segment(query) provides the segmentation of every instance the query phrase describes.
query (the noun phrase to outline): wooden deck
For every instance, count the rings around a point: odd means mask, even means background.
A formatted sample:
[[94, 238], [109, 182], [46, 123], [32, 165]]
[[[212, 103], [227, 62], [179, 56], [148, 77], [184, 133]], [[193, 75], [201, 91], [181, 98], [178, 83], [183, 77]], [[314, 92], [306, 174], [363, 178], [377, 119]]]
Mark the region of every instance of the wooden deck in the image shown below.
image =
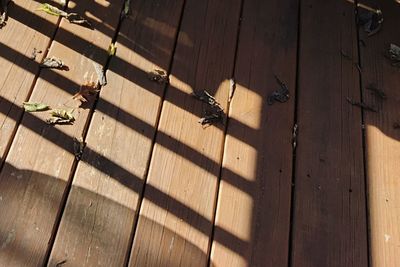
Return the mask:
[[[311, 266], [400, 267], [400, 69], [391, 65], [383, 55], [390, 43], [400, 45], [399, 23], [400, 4], [393, 0], [379, 1], [384, 17], [383, 28], [371, 37], [356, 25], [355, 5], [343, 0], [203, 0], [131, 0], [128, 17], [120, 16], [126, 5], [125, 0], [68, 1], [66, 11], [82, 14], [93, 24], [91, 29], [37, 10], [43, 0], [13, 0], [9, 5], [9, 19], [0, 32], [0, 267], [29, 266], [141, 266], [230, 266]], [[46, 103], [52, 108], [73, 109], [74, 123], [64, 125], [49, 125], [46, 121], [50, 115], [49, 111], [27, 113], [21, 106], [24, 101]], [[192, 93], [207, 90], [224, 109], [224, 121], [204, 128], [198, 122], [209, 106], [194, 97]], [[107, 70], [107, 82], [98, 95], [89, 96], [85, 103], [71, 97], [86, 83], [97, 79], [96, 63]], [[279, 87], [275, 76], [287, 85], [290, 97], [286, 103], [267, 104], [268, 96]], [[70, 70], [42, 69], [38, 66], [45, 57], [57, 57], [64, 61]], [[152, 81], [147, 74], [157, 68], [169, 74], [169, 84]], [[77, 154], [75, 138], [83, 138], [86, 145], [81, 156]], [[376, 112], [349, 104], [348, 99], [373, 106]], [[384, 98], [367, 89], [372, 84], [386, 93]], [[111, 42], [118, 47], [114, 56], [108, 52]], [[33, 49], [44, 51], [31, 60]], [[61, 8], [59, 0], [50, 3]], [[373, 7], [378, 1], [366, 0]]]

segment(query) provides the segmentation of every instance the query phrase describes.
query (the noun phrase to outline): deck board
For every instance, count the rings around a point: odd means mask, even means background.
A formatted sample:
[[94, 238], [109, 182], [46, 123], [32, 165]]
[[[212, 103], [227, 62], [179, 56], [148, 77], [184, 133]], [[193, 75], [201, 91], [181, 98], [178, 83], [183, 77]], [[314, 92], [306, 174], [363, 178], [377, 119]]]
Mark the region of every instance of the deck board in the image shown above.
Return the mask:
[[[236, 89], [230, 106], [229, 121], [225, 146], [215, 226], [214, 240], [211, 255], [212, 265], [219, 266], [287, 266], [288, 262], [292, 173], [292, 130], [294, 123], [295, 97], [298, 8], [296, 1], [253, 1], [244, 2], [235, 71]], [[274, 74], [286, 83], [290, 91], [290, 100], [285, 103], [266, 104], [268, 96], [279, 87]], [[221, 240], [228, 239], [223, 230], [236, 236], [243, 242], [221, 242]]]
[[[296, 159], [292, 257], [292, 266], [368, 266], [367, 245], [367, 228], [363, 164], [363, 151], [360, 108], [351, 105], [346, 101], [347, 96], [360, 102], [360, 87], [359, 74], [355, 64], [358, 56], [357, 35], [353, 6], [345, 1], [328, 0], [323, 2], [311, 0], [302, 1], [301, 9], [300, 48], [297, 114], [299, 129]], [[347, 54], [351, 59], [345, 58], [342, 53]]]
[[[152, 142], [154, 137], [165, 84], [158, 84], [148, 79], [147, 72], [156, 69], [168, 70], [172, 57], [183, 1], [165, 1], [161, 4], [156, 0], [132, 1], [131, 8], [131, 15], [123, 21], [117, 42], [117, 55], [111, 59], [107, 75], [108, 85], [103, 88], [87, 134], [86, 142], [91, 151], [83, 154], [83, 160], [78, 165], [61, 223], [49, 263], [52, 267], [58, 262], [65, 260], [72, 266], [79, 266], [83, 264], [93, 266], [123, 266], [130, 250], [130, 241], [135, 222], [145, 176], [152, 149]], [[118, 168], [109, 165], [107, 159], [112, 160]], [[95, 167], [102, 165], [102, 170]]]
[[[0, 228], [3, 236], [7, 236], [0, 252], [0, 265], [7, 266], [38, 266], [43, 265], [52, 239], [53, 231], [64, 197], [64, 193], [74, 164], [73, 143], [73, 137], [79, 137], [83, 134], [90, 108], [90, 104], [85, 108], [78, 108], [78, 103], [72, 100], [72, 95], [78, 91], [81, 84], [85, 82], [85, 73], [88, 79], [96, 75], [92, 64], [92, 60], [104, 65], [108, 56], [107, 49], [113, 36], [99, 31], [86, 28], [61, 20], [60, 29], [50, 47], [49, 56], [53, 56], [63, 59], [70, 71], [52, 70], [42, 70], [33, 90], [30, 101], [42, 102], [54, 107], [75, 108], [74, 114], [77, 121], [72, 125], [66, 125], [52, 126], [45, 123], [48, 112], [29, 114], [25, 114], [17, 131], [0, 176], [0, 195], [2, 199], [0, 211], [4, 219], [0, 220]], [[91, 3], [79, 3], [69, 9], [82, 14], [88, 13], [99, 14], [97, 19], [115, 29], [119, 20], [122, 1], [111, 4], [105, 1], [98, 1]], [[107, 4], [110, 12], [100, 12]], [[100, 22], [95, 22], [96, 18], [91, 17], [95, 28]], [[72, 33], [73, 38], [67, 38], [66, 32]], [[70, 48], [70, 43], [74, 43], [74, 49]]]
[[[15, 0], [9, 6], [9, 17], [6, 26], [0, 32], [0, 50], [2, 51], [0, 57], [0, 162], [0, 166], [2, 165], [16, 130], [18, 122], [23, 114], [21, 107], [22, 103], [28, 99], [36, 77], [39, 72], [38, 62], [41, 62], [51, 41], [51, 39], [57, 27], [58, 18], [42, 12], [35, 11], [40, 5], [40, 1], [35, 1]], [[30, 59], [34, 48], [43, 52], [36, 56], [35, 60]], [[24, 19], [21, 18], [24, 13]], [[30, 23], [23, 23], [27, 21]]]
[[[363, 95], [363, 101], [378, 108], [378, 113], [364, 112], [366, 137], [366, 159], [368, 183], [371, 247], [371, 266], [400, 266], [400, 211], [399, 207], [400, 199], [400, 184], [399, 179], [400, 167], [399, 163], [400, 159], [400, 132], [392, 126], [400, 121], [399, 103], [400, 97], [399, 87], [400, 83], [399, 69], [391, 65], [388, 59], [382, 55], [387, 52], [390, 42], [400, 46], [400, 37], [398, 33], [398, 28], [400, 13], [400, 5], [394, 1], [380, 1], [380, 7], [384, 15], [382, 30], [369, 38], [362, 30], [359, 37], [365, 42], [365, 46], [360, 46], [361, 52]], [[385, 92], [386, 99], [382, 99], [366, 88], [372, 85]]]
[[192, 90], [206, 90], [213, 95], [222, 106], [226, 108], [230, 84], [228, 80], [232, 77], [240, 5], [240, 1], [198, 1], [190, 0], [186, 2], [171, 73], [171, 83], [167, 90], [163, 106], [155, 145], [150, 167], [131, 255], [130, 266], [203, 266], [207, 264], [215, 203], [217, 183], [219, 174], [224, 135], [224, 127], [218, 124], [205, 129], [197, 122], [203, 114], [204, 105], [191, 96]]
[[[252, 266], [400, 266], [399, 196], [398, 165], [400, 151], [398, 126], [400, 119], [398, 110], [400, 77], [398, 68], [392, 67], [383, 55], [389, 43], [400, 45], [398, 26], [400, 4], [391, 0], [380, 1], [384, 19], [382, 31], [370, 37], [356, 27], [354, 5], [348, 1], [326, 0], [283, 1], [239, 0], [230, 1], [160, 0], [130, 0], [131, 12], [119, 27], [124, 0], [69, 1], [69, 10], [84, 14], [95, 25], [95, 32], [34, 9], [45, 1], [12, 0], [7, 25], [0, 30], [0, 266]], [[107, 49], [114, 36], [117, 40], [117, 53], [108, 66], [108, 85], [83, 105], [72, 97], [83, 83], [96, 78], [93, 62], [104, 66], [109, 58]], [[27, 100], [44, 102], [54, 107], [74, 108], [75, 121], [73, 125], [50, 126], [44, 122], [50, 112], [24, 113], [21, 104]], [[194, 91], [208, 90], [223, 107], [228, 116], [224, 122], [203, 129], [198, 122], [207, 107], [190, 94]], [[289, 87], [290, 99], [285, 103], [266, 104], [268, 95], [278, 87], [275, 74]], [[70, 71], [38, 70], [38, 64], [46, 55], [62, 58]], [[170, 85], [160, 84], [149, 80], [147, 73], [155, 68], [170, 72]], [[85, 137], [87, 143], [81, 159], [76, 159], [73, 150], [73, 137]], [[376, 107], [378, 112], [371, 112], [348, 103], [347, 98]], [[365, 88], [372, 83], [386, 93], [386, 99], [381, 99]], [[237, 84], [232, 101], [228, 101], [233, 75]], [[34, 47], [44, 51], [33, 61], [29, 59]], [[292, 148], [293, 126], [297, 122], [296, 149]], [[365, 0], [366, 4], [374, 6], [377, 1]]]

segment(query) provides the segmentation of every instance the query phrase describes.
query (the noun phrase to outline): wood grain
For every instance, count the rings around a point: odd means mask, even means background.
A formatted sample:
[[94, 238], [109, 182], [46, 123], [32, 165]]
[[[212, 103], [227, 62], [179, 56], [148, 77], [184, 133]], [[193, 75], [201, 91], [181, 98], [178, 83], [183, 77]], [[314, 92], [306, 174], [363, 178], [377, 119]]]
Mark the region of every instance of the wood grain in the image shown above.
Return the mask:
[[[399, 207], [400, 199], [400, 182], [399, 178], [400, 168], [399, 164], [400, 156], [400, 132], [394, 125], [400, 122], [400, 115], [399, 108], [400, 94], [399, 90], [400, 82], [399, 69], [392, 66], [389, 60], [382, 55], [387, 52], [390, 43], [400, 46], [400, 37], [398, 33], [398, 25], [400, 13], [400, 5], [394, 1], [379, 1], [380, 7], [384, 15], [384, 20], [381, 31], [369, 38], [362, 30], [359, 38], [365, 41], [365, 46], [360, 46], [361, 52], [363, 95], [364, 102], [377, 108], [378, 113], [364, 112], [366, 135], [366, 157], [368, 185], [370, 229], [371, 266], [400, 266], [400, 211]], [[387, 98], [383, 99], [367, 88], [372, 86], [384, 92]], [[367, 3], [373, 5], [373, 2]]]
[[229, 80], [232, 76], [240, 6], [240, 1], [200, 1], [190, 0], [186, 2], [172, 69], [171, 83], [167, 90], [162, 110], [156, 141], [152, 157], [142, 205], [130, 260], [130, 266], [205, 266], [208, 258], [218, 178], [219, 174], [224, 135], [224, 127], [219, 124], [203, 129], [198, 122], [206, 106], [190, 95], [194, 91], [206, 90], [216, 97], [217, 101], [226, 109], [229, 87]]
[[[62, 59], [69, 68], [69, 71], [53, 70], [48, 69], [42, 70], [40, 76], [35, 85], [30, 101], [40, 102], [48, 104], [52, 107], [74, 108], [75, 121], [73, 125], [63, 125], [51, 126], [44, 122], [49, 116], [48, 112], [29, 114], [25, 114], [19, 127], [2, 171], [0, 175], [0, 213], [3, 217], [0, 221], [1, 237], [0, 266], [43, 266], [44, 262], [50, 244], [54, 226], [74, 162], [73, 145], [73, 137], [79, 137], [83, 134], [91, 104], [79, 108], [80, 104], [72, 99], [72, 95], [79, 91], [80, 85], [96, 75], [93, 66], [93, 60], [104, 66], [108, 55], [107, 51], [114, 31], [109, 34], [97, 30], [103, 23], [115, 29], [119, 20], [122, 1], [118, 1], [112, 4], [106, 1], [100, 1], [71, 3], [69, 10], [85, 15], [93, 22], [94, 30], [70, 23], [65, 20], [61, 21], [60, 28], [49, 50], [49, 55]], [[107, 7], [108, 12], [102, 12]]]
[[147, 72], [156, 69], [168, 70], [172, 57], [183, 1], [173, 1], [144, 0], [132, 2], [131, 6], [132, 14], [123, 21], [117, 42], [117, 54], [110, 62], [110, 70], [107, 74], [108, 84], [101, 92], [99, 101], [88, 131], [87, 140], [88, 153], [84, 153], [83, 160], [78, 165], [61, 223], [48, 265], [53, 266], [58, 262], [65, 260], [72, 266], [123, 266], [129, 251], [132, 230], [137, 217], [139, 200], [141, 196], [144, 176], [146, 172], [151, 152], [161, 100], [165, 86], [149, 80]]
[[[286, 266], [288, 262], [292, 168], [292, 130], [294, 121], [296, 68], [298, 1], [255, 1], [245, 1], [244, 4], [235, 72], [237, 86], [230, 106], [229, 121], [223, 159], [223, 168], [216, 216], [214, 240], [211, 255], [211, 264], [217, 266]], [[290, 100], [285, 103], [276, 103], [270, 107], [267, 103], [268, 96], [279, 87], [274, 74], [286, 83], [290, 91]], [[225, 232], [235, 235], [242, 242], [230, 242]]]
[[[38, 63], [41, 62], [46, 50], [57, 27], [58, 18], [42, 12], [34, 12], [40, 5], [39, 1], [14, 0], [9, 5], [9, 17], [6, 25], [0, 31], [0, 136], [0, 167], [4, 161], [5, 157], [8, 150], [17, 127], [17, 123], [22, 115], [21, 105], [28, 98], [36, 76], [39, 71]], [[30, 59], [34, 49], [42, 51], [34, 60]], [[24, 19], [20, 18], [24, 15]]]
[[358, 56], [357, 39], [353, 6], [345, 1], [328, 0], [323, 2], [311, 0], [301, 1], [300, 56], [299, 63], [298, 106], [297, 112], [299, 128], [298, 147], [296, 155], [295, 190], [293, 227], [292, 266], [368, 266], [367, 241], [366, 204], [364, 181], [361, 118], [361, 111], [359, 107], [351, 105], [346, 99], [348, 97], [360, 102], [360, 86], [358, 69], [355, 65]]

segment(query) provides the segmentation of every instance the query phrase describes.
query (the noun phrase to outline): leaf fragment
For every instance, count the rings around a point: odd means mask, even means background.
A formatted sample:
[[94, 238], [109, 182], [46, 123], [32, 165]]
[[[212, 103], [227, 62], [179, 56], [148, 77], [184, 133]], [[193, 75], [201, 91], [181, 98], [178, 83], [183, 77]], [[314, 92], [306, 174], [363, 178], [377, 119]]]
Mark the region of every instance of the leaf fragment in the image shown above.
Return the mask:
[[167, 84], [169, 83], [169, 79], [167, 74], [165, 71], [157, 69], [153, 69], [155, 70], [148, 72], [148, 76], [149, 80], [154, 81], [160, 84]]
[[400, 67], [400, 47], [394, 44], [390, 44], [388, 51], [388, 57], [390, 60], [392, 65], [398, 67]]
[[289, 95], [289, 91], [285, 83], [283, 83], [275, 74], [275, 78], [280, 87], [280, 88], [271, 93], [268, 97], [267, 101], [269, 105], [271, 105], [275, 102], [278, 102], [283, 103], [288, 101], [290, 96]]
[[49, 57], [51, 58], [46, 57], [40, 65], [41, 68], [47, 68], [64, 69], [68, 69], [68, 68], [61, 59], [59, 59], [55, 57]]
[[33, 112], [44, 111], [50, 108], [49, 107], [49, 106], [45, 104], [41, 103], [29, 102], [23, 102], [23, 106], [25, 111], [28, 112]]
[[0, 29], [4, 27], [6, 25], [8, 18], [8, 4], [12, 1], [10, 0], [1, 0], [1, 4], [0, 21]]
[[74, 146], [73, 144], [74, 153], [76, 160], [80, 160], [83, 154], [83, 151], [86, 145], [82, 136], [78, 138], [74, 137]]
[[94, 62], [92, 62], [95, 69], [96, 75], [97, 73], [98, 80], [98, 84], [101, 86], [105, 86], [107, 83], [107, 81], [104, 69], [101, 65], [93, 61]]
[[68, 124], [72, 123], [75, 119], [72, 113], [73, 113], [73, 110], [57, 109], [55, 109], [51, 111], [51, 117], [46, 120], [47, 123], [50, 124]]
[[116, 54], [116, 50], [117, 48], [115, 44], [113, 43], [112, 42], [109, 46], [108, 51], [108, 55], [110, 56], [114, 56]]
[[68, 13], [62, 10], [47, 3], [42, 3], [39, 8], [36, 10], [41, 11], [42, 11], [46, 13], [54, 16], [58, 16], [67, 17], [68, 15]]
[[82, 102], [87, 102], [89, 101], [89, 97], [96, 94], [100, 91], [98, 88], [97, 83], [93, 82], [88, 82], [80, 86], [79, 92], [74, 95], [73, 98], [74, 99], [80, 100]]
[[80, 15], [76, 13], [69, 13], [65, 18], [71, 23], [80, 25], [85, 26], [89, 28], [93, 29], [93, 27], [91, 23], [83, 17]]

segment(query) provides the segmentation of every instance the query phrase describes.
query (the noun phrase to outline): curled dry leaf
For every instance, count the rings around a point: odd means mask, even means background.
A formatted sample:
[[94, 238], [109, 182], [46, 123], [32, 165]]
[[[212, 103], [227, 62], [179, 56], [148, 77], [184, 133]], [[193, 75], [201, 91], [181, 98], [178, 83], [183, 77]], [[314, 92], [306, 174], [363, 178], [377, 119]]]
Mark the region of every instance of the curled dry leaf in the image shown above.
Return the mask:
[[41, 64], [40, 65], [41, 68], [47, 68], [64, 69], [68, 69], [68, 68], [64, 63], [63, 61], [57, 58], [53, 57], [49, 58], [45, 58]]
[[98, 83], [92, 82], [88, 82], [80, 86], [79, 92], [74, 95], [73, 98], [74, 99], [80, 100], [82, 102], [88, 102], [90, 96], [93, 95], [97, 94], [99, 91], [97, 84]]
[[49, 107], [49, 106], [45, 104], [41, 103], [27, 102], [23, 102], [23, 106], [25, 111], [28, 112], [33, 112], [44, 111], [50, 108]]
[[79, 137], [79, 138], [74, 137], [74, 143], [73, 150], [74, 148], [74, 153], [76, 160], [80, 160], [82, 156], [84, 148], [85, 148], [86, 144], [83, 139], [83, 137]]
[[290, 96], [289, 95], [289, 91], [285, 83], [283, 83], [275, 74], [275, 78], [280, 87], [280, 88], [276, 90], [269, 95], [267, 101], [269, 105], [271, 105], [275, 102], [277, 101], [278, 102], [283, 103], [288, 101]]
[[168, 84], [169, 82], [168, 76], [166, 72], [162, 70], [156, 69], [155, 70], [148, 72], [148, 76], [149, 80], [154, 81], [160, 84]]
[[55, 109], [51, 111], [51, 117], [46, 120], [47, 123], [52, 124], [68, 124], [72, 123], [75, 119], [72, 113], [73, 113], [73, 110]]

